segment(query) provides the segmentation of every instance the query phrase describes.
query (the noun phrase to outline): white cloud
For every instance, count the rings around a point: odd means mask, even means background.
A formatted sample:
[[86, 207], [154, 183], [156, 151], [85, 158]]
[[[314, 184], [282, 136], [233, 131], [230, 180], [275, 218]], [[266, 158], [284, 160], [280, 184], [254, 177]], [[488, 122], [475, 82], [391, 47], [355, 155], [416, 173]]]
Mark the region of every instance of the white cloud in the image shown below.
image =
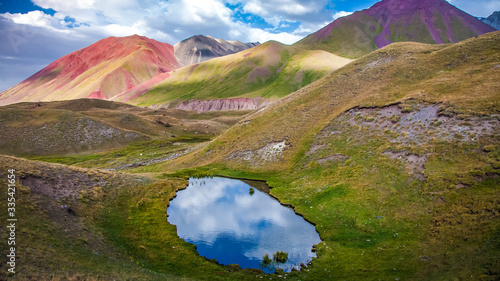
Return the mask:
[[308, 3], [307, 3], [304, 5], [299, 3], [295, 3], [291, 5], [283, 5], [280, 10], [285, 13], [291, 15], [303, 15], [309, 13], [314, 12], [314, 7]]
[[304, 1], [300, 0], [251, 0], [244, 4], [243, 10], [246, 12], [251, 13], [258, 15], [262, 17], [266, 17], [270, 15], [275, 15], [290, 16], [305, 15], [314, 12], [319, 12], [327, 3], [327, 1], [323, 0]]
[[276, 33], [272, 33], [261, 29], [244, 27], [247, 34], [248, 41], [253, 42], [257, 42], [257, 41], [262, 43], [267, 41], [272, 40], [278, 41], [285, 44], [292, 44], [298, 41], [304, 37], [286, 32]]
[[332, 17], [335, 21], [338, 18], [348, 16], [354, 13], [352, 12], [340, 11], [335, 13], [334, 13]]
[[[147, 36], [172, 44], [196, 34], [209, 35], [230, 40], [238, 40], [246, 42], [276, 40], [286, 44], [292, 44], [308, 34], [303, 34], [305, 30], [300, 28], [295, 32], [281, 32], [259, 29], [233, 19], [233, 11], [226, 6], [224, 0], [182, 0], [172, 1], [150, 0], [143, 1], [135, 0], [86, 1], [82, 0], [65, 1], [61, 0], [34, 0], [35, 4], [43, 8], [58, 11], [53, 17], [40, 11], [35, 11], [24, 14], [7, 14], [1, 15], [15, 23], [41, 27], [60, 32], [65, 32], [75, 36], [95, 34], [103, 38], [109, 36], [126, 36], [136, 34]], [[306, 2], [297, 0], [290, 1], [274, 0], [264, 3], [259, 0], [253, 0], [246, 3], [244, 8], [263, 16], [268, 15], [265, 20], [276, 27], [284, 27], [286, 23], [295, 22], [291, 18], [296, 15], [308, 13], [321, 8], [325, 0], [313, 1], [306, 6]], [[69, 28], [64, 20], [67, 17], [74, 19], [77, 25]]]
[[224, 5], [221, 1], [215, 0], [182, 0], [180, 1], [168, 1], [164, 6], [165, 10], [163, 15], [167, 17], [167, 21], [173, 24], [175, 24], [179, 22], [185, 25], [195, 25], [204, 24], [212, 26], [216, 25], [218, 23], [229, 24], [232, 11]]
[[[143, 17], [144, 17], [142, 5], [140, 1], [132, 0], [108, 0], [104, 1], [84, 0], [33, 0], [34, 4], [46, 9], [52, 9], [66, 16], [69, 16], [80, 22], [92, 25], [102, 25], [112, 23], [122, 25], [127, 25]], [[151, 6], [151, 1], [144, 1], [147, 6]]]
[[252, 1], [252, 2], [245, 4], [244, 9], [243, 7], [244, 12], [253, 14], [261, 16], [266, 16], [269, 14], [267, 10], [263, 9], [262, 5], [260, 5], [256, 2], [258, 1]]
[[25, 14], [17, 13], [12, 14], [8, 13], [0, 14], [0, 16], [10, 20], [14, 23], [19, 24], [28, 25], [36, 27], [41, 27], [50, 29], [55, 31], [59, 31], [66, 32], [62, 29], [64, 23], [59, 19], [50, 15], [48, 15], [42, 12], [43, 11], [31, 11]]
[[241, 1], [243, 5], [243, 11], [252, 14], [257, 15], [265, 20], [269, 24], [278, 27], [281, 21], [296, 22], [296, 21], [321, 22], [331, 16], [331, 11], [324, 9], [325, 5], [329, 2], [325, 0], [314, 0], [310, 1], [298, 0], [251, 0], [249, 1]]

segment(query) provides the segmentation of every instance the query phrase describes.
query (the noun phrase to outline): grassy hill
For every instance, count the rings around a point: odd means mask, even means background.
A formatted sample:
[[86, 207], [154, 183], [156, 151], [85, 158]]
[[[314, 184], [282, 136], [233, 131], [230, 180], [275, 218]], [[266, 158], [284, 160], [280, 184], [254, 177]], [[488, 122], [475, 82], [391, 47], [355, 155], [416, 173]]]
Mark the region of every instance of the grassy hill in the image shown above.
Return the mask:
[[181, 100], [200, 99], [215, 99], [235, 97], [263, 97], [271, 99], [281, 98], [318, 79], [326, 74], [347, 64], [350, 60], [339, 57], [324, 51], [304, 51], [300, 48], [292, 47], [273, 41], [263, 44], [236, 54], [230, 55], [177, 69], [167, 78], [154, 86], [150, 87], [146, 94], [141, 94], [142, 88], [114, 97], [114, 100], [121, 101], [140, 106], [161, 105], [166, 105], [173, 101], [172, 106], [178, 104]]
[[[145, 177], [113, 172], [32, 161], [8, 156], [0, 155], [0, 176], [7, 179], [7, 170], [14, 169], [16, 177], [16, 216], [19, 221], [16, 230], [16, 275], [7, 274], [7, 263], [2, 263], [0, 276], [2, 280], [109, 280], [249, 280], [254, 280], [256, 273], [250, 270], [238, 271], [232, 266], [224, 267], [197, 255], [194, 246], [177, 237], [175, 226], [168, 224], [165, 217], [165, 209], [168, 202], [179, 188], [185, 187], [187, 181], [183, 179], [172, 179], [168, 181], [154, 181]], [[7, 192], [0, 194], [0, 207], [7, 209]], [[1, 238], [7, 240], [8, 231], [2, 231]], [[7, 220], [7, 212], [3, 212], [0, 216], [3, 221]], [[157, 234], [154, 239], [142, 239], [153, 233]], [[0, 252], [5, 255], [9, 254], [5, 246]]]
[[[396, 43], [369, 54], [286, 97], [272, 104], [268, 108], [246, 118], [244, 122], [232, 128], [213, 142], [211, 149], [210, 161], [219, 160], [232, 161], [224, 158], [236, 151], [258, 149], [273, 141], [279, 142], [285, 140], [291, 144], [285, 151], [282, 158], [288, 161], [292, 161], [298, 153], [305, 149], [303, 145], [317, 134], [337, 116], [355, 107], [381, 107], [391, 104], [415, 100], [421, 103], [425, 102], [443, 105], [439, 111], [449, 115], [474, 116], [498, 114], [500, 110], [498, 95], [499, 50], [498, 43], [500, 33], [497, 32], [451, 45], [429, 45], [417, 43]], [[278, 164], [279, 169], [291, 167], [292, 162]]]
[[368, 279], [447, 280], [456, 278], [461, 279], [495, 280], [500, 272], [499, 245], [500, 222], [498, 192], [500, 169], [500, 79], [500, 33], [496, 32], [452, 45], [428, 45], [416, 43], [398, 43], [369, 54], [256, 113], [247, 117], [201, 150], [166, 163], [136, 169], [135, 172], [168, 172], [176, 175], [191, 174], [219, 174], [267, 180], [273, 188], [271, 192], [315, 224], [323, 242], [318, 248], [318, 257], [307, 275], [313, 280], [336, 278], [353, 280]]

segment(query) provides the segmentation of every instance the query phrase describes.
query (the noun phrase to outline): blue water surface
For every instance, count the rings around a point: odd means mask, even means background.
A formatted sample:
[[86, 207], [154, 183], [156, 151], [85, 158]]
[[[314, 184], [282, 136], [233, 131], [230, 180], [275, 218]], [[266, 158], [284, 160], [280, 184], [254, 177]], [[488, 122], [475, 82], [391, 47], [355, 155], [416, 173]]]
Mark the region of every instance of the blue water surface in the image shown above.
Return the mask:
[[[250, 194], [251, 186], [239, 180], [215, 177], [207, 178], [190, 179], [188, 187], [184, 190], [179, 191], [167, 209], [168, 221], [177, 227], [178, 236], [188, 242], [195, 244], [200, 255], [210, 259], [215, 258], [221, 265], [238, 264], [243, 268], [260, 268], [267, 273], [274, 272], [274, 266], [289, 271], [294, 267], [298, 269], [301, 263], [307, 264], [316, 255], [311, 251], [313, 246], [321, 241], [319, 236], [314, 227], [291, 209], [282, 205], [276, 200], [267, 194], [256, 189]], [[284, 263], [276, 263], [266, 266], [262, 264], [263, 255], [268, 254], [271, 259], [276, 251], [284, 251], [288, 253], [288, 261]]]

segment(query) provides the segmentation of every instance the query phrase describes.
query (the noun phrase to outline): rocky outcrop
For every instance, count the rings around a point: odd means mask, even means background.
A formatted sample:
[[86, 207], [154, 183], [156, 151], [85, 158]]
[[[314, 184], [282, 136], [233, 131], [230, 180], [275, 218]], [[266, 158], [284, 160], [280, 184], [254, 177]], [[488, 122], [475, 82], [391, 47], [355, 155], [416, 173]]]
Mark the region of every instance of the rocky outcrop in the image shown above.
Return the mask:
[[196, 100], [196, 99], [185, 101], [176, 106], [176, 109], [196, 111], [199, 112], [220, 111], [239, 110], [254, 110], [259, 108], [269, 103], [269, 99], [259, 98], [243, 98], [223, 99], [201, 100]]
[[174, 46], [176, 59], [180, 64], [184, 66], [199, 63], [214, 58], [236, 53], [253, 47], [259, 45], [259, 43], [243, 43], [239, 41], [227, 41], [223, 39], [215, 39], [209, 36], [197, 35], [184, 40]]

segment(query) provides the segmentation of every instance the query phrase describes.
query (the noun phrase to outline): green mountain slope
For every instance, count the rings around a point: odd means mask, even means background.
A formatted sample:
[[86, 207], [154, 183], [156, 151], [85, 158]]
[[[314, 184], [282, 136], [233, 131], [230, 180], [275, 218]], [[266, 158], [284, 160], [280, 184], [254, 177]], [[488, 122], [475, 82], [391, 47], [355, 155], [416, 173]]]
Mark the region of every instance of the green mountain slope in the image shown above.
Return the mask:
[[262, 97], [273, 99], [282, 97], [318, 79], [327, 73], [341, 67], [351, 61], [323, 51], [304, 51], [299, 48], [287, 46], [277, 42], [271, 41], [245, 51], [235, 54], [184, 67], [173, 72], [169, 77], [153, 86], [149, 87], [147, 93], [143, 94], [144, 89], [140, 88], [135, 91], [129, 91], [112, 99], [142, 106], [159, 105], [166, 105], [173, 101], [172, 107], [181, 100], [200, 99], [217, 99], [235, 97]]
[[[499, 43], [500, 33], [496, 32], [452, 45], [428, 45], [417, 43], [398, 43], [369, 54], [350, 64], [301, 89], [293, 94], [270, 105], [267, 109], [249, 117], [251, 121], [240, 126], [236, 126], [220, 137], [214, 147], [222, 153], [214, 155], [228, 156], [233, 151], [262, 147], [270, 141], [279, 141], [286, 140], [292, 143], [293, 147], [287, 149], [283, 158], [289, 160], [301, 150], [301, 145], [309, 138], [316, 134], [334, 118], [347, 110], [356, 107], [382, 106], [410, 99], [435, 103], [443, 103], [446, 110], [458, 114], [472, 114], [476, 115], [498, 113], [500, 109], [499, 88]], [[224, 141], [233, 142], [233, 137], [239, 139], [238, 143], [227, 146], [218, 143]], [[214, 159], [213, 153], [209, 158]]]

